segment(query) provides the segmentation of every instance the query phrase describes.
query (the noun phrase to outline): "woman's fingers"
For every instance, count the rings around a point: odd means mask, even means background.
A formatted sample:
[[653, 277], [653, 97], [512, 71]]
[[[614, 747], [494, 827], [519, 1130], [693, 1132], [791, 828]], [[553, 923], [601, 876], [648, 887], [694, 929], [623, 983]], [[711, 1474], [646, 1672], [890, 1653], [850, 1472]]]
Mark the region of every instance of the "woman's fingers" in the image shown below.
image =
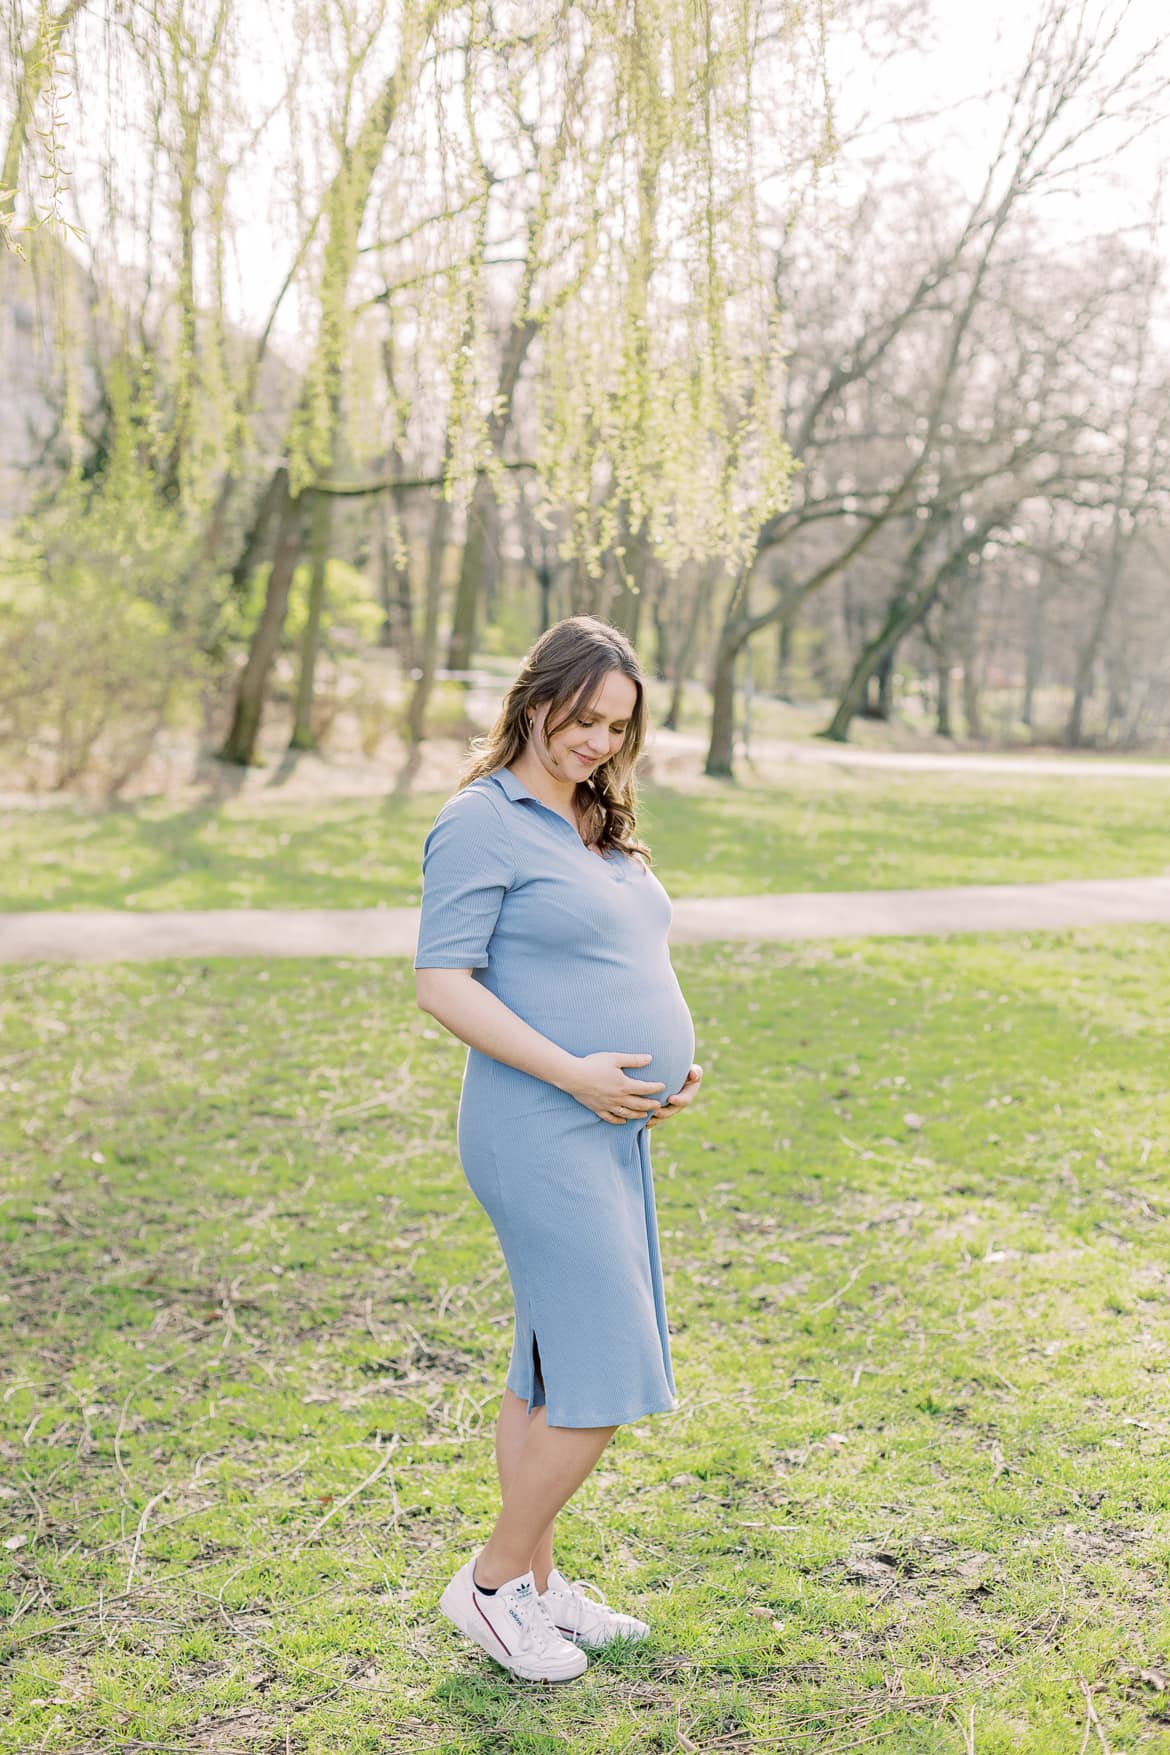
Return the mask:
[[657, 1111], [648, 1121], [647, 1126], [653, 1126], [657, 1122], [689, 1106], [693, 1100], [702, 1076], [702, 1068], [693, 1064], [682, 1089], [666, 1098]]

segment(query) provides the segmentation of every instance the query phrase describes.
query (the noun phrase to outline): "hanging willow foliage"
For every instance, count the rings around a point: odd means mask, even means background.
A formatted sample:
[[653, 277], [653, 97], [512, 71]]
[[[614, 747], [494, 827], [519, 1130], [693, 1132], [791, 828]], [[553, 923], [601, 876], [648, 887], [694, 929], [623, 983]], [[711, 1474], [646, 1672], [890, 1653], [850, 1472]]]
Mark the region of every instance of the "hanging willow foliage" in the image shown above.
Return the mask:
[[591, 571], [640, 528], [667, 565], [718, 553], [733, 562], [749, 550], [759, 516], [785, 503], [793, 463], [774, 418], [782, 355], [757, 207], [754, 81], [767, 78], [759, 45], [767, 21], [780, 45], [800, 21], [795, 9], [705, 0], [679, 7], [668, 0], [631, 0], [608, 11], [593, 94], [600, 136], [611, 143], [574, 293], [548, 310], [537, 390], [541, 411], [538, 457], [548, 503], [573, 508], [573, 546]]
[[[465, 495], [478, 471], [493, 472], [501, 498], [513, 490], [498, 454], [500, 308], [515, 300], [504, 323], [532, 325], [521, 425], [547, 510], [562, 515], [570, 548], [591, 572], [635, 534], [672, 566], [691, 556], [741, 557], [762, 521], [784, 504], [792, 466], [774, 412], [783, 360], [757, 203], [761, 153], [774, 173], [778, 139], [796, 123], [809, 162], [825, 150], [818, 0], [405, 0], [278, 0], [246, 14], [221, 0], [157, 0], [147, 12], [114, 4], [100, 17], [80, 6], [70, 14], [72, 62], [81, 92], [75, 144], [92, 164], [88, 268], [111, 314], [105, 335], [74, 338], [81, 349], [111, 347], [132, 379], [136, 351], [163, 428], [145, 462], [195, 525], [254, 449], [259, 358], [228, 320], [227, 267], [270, 188], [265, 220], [283, 239], [280, 350], [298, 381], [281, 448], [294, 494], [329, 472], [340, 453], [356, 464], [393, 455], [442, 475], [448, 495]], [[372, 368], [391, 344], [395, 382]], [[130, 116], [150, 117], [146, 135], [126, 132]]]

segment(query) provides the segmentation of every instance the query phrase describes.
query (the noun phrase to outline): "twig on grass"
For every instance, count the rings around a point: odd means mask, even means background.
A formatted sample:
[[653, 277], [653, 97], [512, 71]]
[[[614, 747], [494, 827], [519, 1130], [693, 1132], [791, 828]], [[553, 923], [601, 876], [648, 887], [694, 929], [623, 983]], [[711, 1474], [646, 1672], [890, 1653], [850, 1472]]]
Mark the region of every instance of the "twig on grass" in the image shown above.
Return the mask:
[[[190, 1743], [179, 1744], [163, 1743], [134, 1738], [114, 1745], [123, 1755], [137, 1755], [140, 1751], [167, 1752], [171, 1755], [192, 1755]], [[60, 1751], [58, 1755], [101, 1755], [97, 1745], [75, 1745]], [[216, 1750], [216, 1755], [255, 1755], [254, 1744], [246, 1749], [241, 1746], [229, 1747], [220, 1744]]]
[[1080, 1755], [1084, 1755], [1092, 1733], [1095, 1733], [1100, 1744], [1103, 1755], [1112, 1755], [1107, 1739], [1093, 1703], [1092, 1691], [1084, 1677], [1078, 1673], [1078, 1681], [1085, 1698], [1087, 1715], [1085, 1730]]
[[[1047, 1644], [1054, 1636], [1063, 1618], [1068, 1594], [1068, 1585], [1063, 1571], [1057, 1563], [1056, 1567], [1061, 1589], [1061, 1600], [1053, 1614], [1051, 1624], [1038, 1643], [1042, 1646]], [[1036, 1617], [1019, 1630], [1017, 1637], [1022, 1639], [1049, 1616], [1050, 1610], [1046, 1608]]]
[[975, 1706], [971, 1703], [968, 1709], [967, 1719], [965, 1723], [957, 1706], [952, 1706], [951, 1711], [957, 1722], [963, 1739], [964, 1755], [976, 1755], [976, 1748], [974, 1730]]
[[[215, 1501], [203, 1501], [165, 1519], [157, 1521], [153, 1526], [156, 1532], [215, 1507]], [[127, 1532], [100, 1545], [84, 1547], [87, 1560], [120, 1547], [133, 1539]], [[61, 1552], [61, 1558], [70, 1558], [82, 1544], [80, 1539]]]
[[328, 1522], [346, 1508], [364, 1489], [370, 1485], [383, 1473], [399, 1443], [399, 1434], [395, 1433], [391, 1437], [381, 1461], [369, 1475], [324, 1514], [307, 1534], [305, 1538], [292, 1549], [289, 1558], [296, 1558], [306, 1545], [316, 1537]]
[[189, 1562], [173, 1573], [152, 1581], [142, 1580], [129, 1591], [120, 1592], [106, 1598], [103, 1586], [99, 1585], [97, 1598], [81, 1605], [42, 1627], [32, 1629], [7, 1643], [12, 1648], [17, 1648], [33, 1640], [64, 1631], [76, 1623], [84, 1621], [96, 1607], [101, 1620], [105, 1604], [119, 1602], [125, 1597], [136, 1596], [169, 1584], [184, 1582], [194, 1573], [222, 1565], [222, 1555], [217, 1555], [203, 1561]]
[[810, 1309], [808, 1315], [816, 1314], [830, 1307], [846, 1294], [858, 1277], [868, 1265], [868, 1260], [864, 1260], [855, 1267], [844, 1284], [828, 1298]]
[[136, 1529], [124, 1588], [128, 1591], [132, 1583], [140, 1548], [142, 1534], [151, 1511], [159, 1501], [169, 1496], [169, 1490], [164, 1488], [149, 1500], [140, 1515]]

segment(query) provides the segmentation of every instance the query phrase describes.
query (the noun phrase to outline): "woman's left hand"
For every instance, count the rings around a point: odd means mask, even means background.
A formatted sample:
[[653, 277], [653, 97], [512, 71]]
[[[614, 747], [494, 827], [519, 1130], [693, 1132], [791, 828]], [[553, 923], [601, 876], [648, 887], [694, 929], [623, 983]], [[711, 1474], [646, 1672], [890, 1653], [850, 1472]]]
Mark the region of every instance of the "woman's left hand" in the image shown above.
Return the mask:
[[647, 1128], [651, 1128], [688, 1106], [693, 1101], [702, 1078], [702, 1067], [696, 1064], [692, 1064], [683, 1087], [680, 1091], [667, 1098], [659, 1109], [650, 1112], [646, 1124]]

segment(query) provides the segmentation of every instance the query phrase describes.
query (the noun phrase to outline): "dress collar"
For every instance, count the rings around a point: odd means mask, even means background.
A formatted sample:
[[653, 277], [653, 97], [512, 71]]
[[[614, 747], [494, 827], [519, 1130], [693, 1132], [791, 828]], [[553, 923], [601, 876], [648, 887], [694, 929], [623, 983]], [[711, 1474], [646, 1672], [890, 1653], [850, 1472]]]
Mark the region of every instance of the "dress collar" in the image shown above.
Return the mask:
[[[562, 821], [580, 846], [589, 852], [573, 824], [535, 795], [508, 767], [504, 766], [491, 772], [487, 778], [495, 781], [511, 801], [526, 800], [545, 809]], [[601, 856], [612, 870], [615, 863], [612, 857], [613, 849], [607, 849]], [[620, 864], [624, 865], [626, 861], [621, 859]]]
[[524, 798], [537, 802], [541, 802], [510, 769], [505, 766], [493, 771], [491, 778], [497, 781], [507, 796], [514, 801]]

